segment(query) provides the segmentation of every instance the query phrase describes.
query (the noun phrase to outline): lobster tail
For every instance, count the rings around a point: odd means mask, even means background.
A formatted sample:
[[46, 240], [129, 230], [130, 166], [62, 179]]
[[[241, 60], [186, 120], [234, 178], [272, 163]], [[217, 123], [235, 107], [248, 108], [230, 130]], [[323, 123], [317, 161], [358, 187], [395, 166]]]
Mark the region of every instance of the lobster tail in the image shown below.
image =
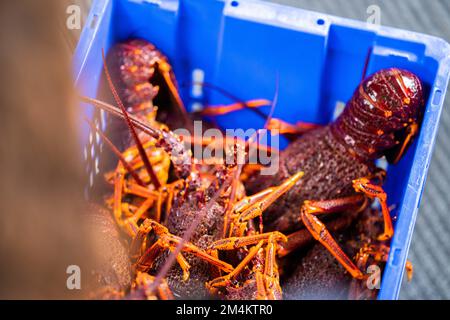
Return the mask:
[[390, 150], [402, 143], [401, 139], [405, 139], [405, 131], [407, 127], [418, 122], [423, 101], [423, 92], [422, 85], [418, 77], [408, 71], [394, 68], [379, 71], [367, 78], [359, 85], [344, 111], [330, 127], [336, 139], [347, 148], [349, 152], [364, 160], [374, 160], [386, 154]]

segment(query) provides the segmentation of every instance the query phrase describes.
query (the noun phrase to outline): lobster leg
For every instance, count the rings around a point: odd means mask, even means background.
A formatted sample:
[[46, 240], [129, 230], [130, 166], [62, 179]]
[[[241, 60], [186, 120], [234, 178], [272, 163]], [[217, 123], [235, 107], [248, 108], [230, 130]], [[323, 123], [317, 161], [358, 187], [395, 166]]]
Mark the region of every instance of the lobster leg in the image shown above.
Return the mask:
[[[176, 259], [179, 265], [182, 270], [183, 274], [183, 281], [187, 281], [189, 278], [190, 274], [189, 270], [191, 266], [190, 265], [181, 253], [178, 253], [176, 257]], [[175, 247], [172, 246], [168, 248], [173, 254], [175, 251]]]
[[356, 191], [363, 193], [370, 198], [376, 198], [379, 200], [382, 210], [383, 217], [384, 221], [384, 233], [378, 237], [378, 241], [384, 241], [390, 239], [393, 235], [394, 231], [388, 205], [387, 204], [387, 196], [381, 186], [373, 184], [368, 178], [361, 178], [353, 180], [353, 186]]
[[[303, 228], [299, 230], [292, 233], [287, 236], [288, 241], [280, 246], [277, 253], [279, 257], [283, 257], [298, 249], [303, 247], [314, 240], [314, 239], [308, 229]], [[359, 211], [355, 210], [354, 212], [347, 214], [341, 216], [337, 218], [326, 223], [326, 226], [329, 231], [334, 232], [347, 228], [352, 222]], [[363, 200], [361, 208], [366, 207]], [[365, 197], [361, 199], [366, 200]]]
[[[180, 134], [180, 139], [184, 142], [190, 146], [199, 146], [203, 148], [207, 147], [211, 149], [216, 150], [222, 149], [224, 153], [232, 147], [237, 144], [246, 145], [246, 141], [239, 137], [232, 137], [226, 136], [220, 139], [215, 137], [211, 137], [203, 136], [200, 137]], [[256, 151], [263, 152], [268, 155], [277, 154], [279, 151], [263, 144], [256, 142], [251, 142], [247, 147]], [[207, 158], [202, 159], [204, 163], [209, 164], [223, 164], [223, 158], [213, 158], [215, 157]]]
[[150, 190], [147, 188], [138, 185], [128, 181], [124, 183], [124, 192], [128, 194], [131, 194], [145, 198], [149, 198], [151, 197], [155, 199], [157, 199], [159, 195], [159, 191]]
[[[362, 257], [362, 261], [367, 261], [368, 257], [373, 256], [376, 262], [387, 262], [390, 250], [390, 247], [383, 244], [379, 244], [377, 245], [367, 245], [361, 249], [357, 256], [358, 257]], [[413, 266], [411, 262], [407, 261], [405, 265], [405, 269], [407, 274], [407, 281], [411, 281], [413, 274]]]
[[304, 201], [300, 211], [301, 218], [306, 227], [316, 240], [318, 240], [344, 267], [354, 278], [363, 279], [364, 275], [345, 253], [342, 250], [330, 233], [327, 228], [316, 216], [318, 214], [339, 212], [343, 210], [357, 207], [358, 205], [357, 197], [347, 197], [349, 198], [331, 200], [317, 201]]
[[281, 296], [281, 292], [282, 292], [279, 281], [279, 277], [278, 268], [276, 260], [277, 245], [277, 241], [273, 234], [269, 236], [268, 243], [266, 249], [264, 276], [267, 295], [270, 300], [274, 300]]
[[249, 263], [256, 255], [263, 244], [265, 242], [261, 240], [257, 245], [252, 247], [246, 257], [240, 262], [236, 268], [226, 275], [212, 280], [206, 284], [208, 288], [215, 288], [225, 286], [229, 284], [231, 280], [235, 278]]
[[181, 98], [178, 91], [176, 83], [175, 84], [172, 68], [170, 64], [162, 59], [160, 59], [156, 62], [158, 70], [161, 74], [170, 92], [176, 103], [179, 110], [184, 118], [188, 122], [189, 118], [187, 111]]
[[[375, 245], [368, 245], [366, 244], [363, 248], [362, 247], [356, 256], [357, 266], [361, 269], [366, 269], [369, 258], [372, 256], [375, 262], [385, 262], [387, 261], [390, 249], [389, 247], [383, 244]], [[364, 294], [365, 290], [361, 287], [361, 283], [357, 280], [353, 279], [350, 286], [349, 295], [349, 299], [354, 300], [365, 299]], [[407, 261], [405, 267], [406, 272], [408, 281], [411, 281], [413, 273], [413, 267], [410, 261]]]
[[277, 130], [279, 134], [301, 135], [307, 132], [320, 127], [322, 126], [316, 124], [304, 122], [298, 122], [294, 124], [292, 124], [277, 118], [272, 118], [269, 122], [267, 128], [270, 130]]
[[397, 148], [395, 148], [395, 152], [391, 155], [391, 154], [387, 155], [387, 158], [389, 162], [394, 164], [398, 162], [401, 158], [414, 138], [417, 134], [419, 129], [419, 127], [417, 123], [411, 123], [406, 129], [406, 137], [402, 140], [402, 144]]
[[[166, 203], [166, 219], [170, 212], [173, 199], [176, 190], [182, 186], [183, 180], [178, 180], [168, 184], [162, 186], [160, 190], [156, 191], [150, 190], [132, 182], [125, 182], [124, 191], [125, 193], [134, 195], [145, 198], [150, 202], [151, 200], [151, 205], [146, 207], [146, 210], [150, 209], [156, 200], [156, 215], [155, 220], [160, 222], [162, 209], [163, 204]], [[142, 214], [138, 217], [142, 216]]]
[[[138, 247], [143, 244], [139, 241], [138, 245], [135, 244], [135, 241], [133, 241], [135, 254], [132, 256], [138, 256], [138, 260], [136, 262], [135, 266], [136, 270], [144, 272], [147, 272], [152, 266], [155, 260], [164, 250], [164, 248], [162, 244], [160, 239], [158, 239], [155, 243], [146, 250], [141, 256], [136, 253], [140, 251]], [[140, 238], [139, 240], [144, 240]]]
[[[147, 255], [152, 254], [159, 247], [169, 250], [173, 252], [177, 246], [183, 241], [180, 237], [170, 234], [167, 228], [152, 219], [147, 219], [141, 224], [138, 235], [136, 237], [137, 241], [141, 242], [146, 238], [142, 236], [153, 230], [159, 237], [158, 241], [151, 247], [152, 251], [141, 256], [140, 260], [145, 261], [152, 261], [147, 258]], [[224, 262], [212, 256], [205, 251], [199, 248], [193, 244], [186, 241], [183, 245], [182, 252], [191, 253], [199, 258], [204, 260], [216, 266], [226, 272], [231, 272], [234, 268], [229, 264]], [[177, 255], [177, 260], [183, 270], [185, 276], [188, 269], [189, 269], [189, 265], [185, 259], [181, 256]], [[139, 248], [139, 243], [132, 243], [132, 248]]]
[[114, 217], [119, 226], [123, 226], [122, 215], [122, 198], [123, 186], [125, 179], [125, 171], [122, 163], [120, 161], [115, 171], [114, 186], [114, 194], [113, 209]]
[[138, 227], [137, 223], [147, 211], [153, 204], [155, 199], [151, 198], [147, 198], [140, 206], [134, 214], [130, 217], [125, 220], [125, 223], [126, 229], [130, 235], [135, 236], [138, 229]]
[[286, 242], [287, 240], [286, 236], [281, 233], [277, 231], [273, 231], [275, 232], [270, 232], [261, 234], [257, 234], [243, 237], [231, 237], [218, 240], [211, 244], [210, 248], [218, 250], [232, 250], [243, 247], [248, 245], [252, 245], [260, 242], [267, 243], [271, 237], [277, 241], [281, 241]]
[[158, 293], [161, 300], [174, 300], [174, 298], [173, 294], [165, 280], [163, 280], [159, 286], [158, 289]]
[[299, 172], [286, 179], [283, 183], [277, 187], [273, 187], [262, 191], [252, 196], [245, 198], [235, 205], [235, 209], [236, 217], [234, 221], [234, 226], [237, 227], [238, 235], [242, 235], [243, 229], [248, 221], [262, 215], [263, 211], [267, 209], [272, 204], [280, 197], [294, 186], [304, 174], [303, 172]]
[[200, 110], [200, 114], [204, 116], [213, 116], [224, 115], [229, 113], [247, 108], [256, 108], [264, 106], [269, 106], [272, 102], [268, 100], [264, 99], [256, 99], [243, 102], [238, 102], [228, 105], [224, 105], [208, 106], [201, 111]]
[[266, 291], [266, 286], [265, 284], [263, 272], [259, 271], [261, 270], [256, 270], [255, 273], [255, 278], [257, 290], [257, 300], [268, 300], [268, 297]]
[[[154, 277], [146, 273], [142, 272], [137, 272], [135, 283], [135, 290], [139, 290], [139, 289], [143, 290], [148, 300], [149, 299], [153, 299], [155, 298], [153, 293], [150, 289], [151, 285], [154, 281]], [[174, 297], [170, 289], [165, 280], [163, 280], [157, 289], [159, 298], [163, 300], [173, 300]]]

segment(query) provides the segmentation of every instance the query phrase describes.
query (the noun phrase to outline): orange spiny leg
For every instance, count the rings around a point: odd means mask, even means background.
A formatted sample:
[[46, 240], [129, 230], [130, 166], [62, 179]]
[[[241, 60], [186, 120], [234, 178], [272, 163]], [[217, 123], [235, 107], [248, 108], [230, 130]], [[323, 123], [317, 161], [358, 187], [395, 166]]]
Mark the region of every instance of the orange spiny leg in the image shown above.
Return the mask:
[[277, 231], [273, 231], [275, 232], [270, 232], [261, 234], [257, 234], [244, 237], [234, 237], [226, 238], [218, 240], [211, 244], [211, 249], [222, 250], [232, 250], [243, 247], [248, 245], [252, 245], [260, 242], [267, 243], [271, 236], [278, 241], [286, 242], [287, 240], [286, 236], [281, 233]]
[[[364, 257], [362, 258], [366, 263], [370, 255], [376, 262], [387, 262], [390, 250], [390, 247], [384, 244], [373, 244], [371, 245], [367, 245], [360, 249], [359, 253], [358, 253], [357, 257]], [[407, 275], [408, 281], [411, 281], [413, 274], [413, 266], [410, 261], [406, 261], [405, 268]]]
[[125, 170], [122, 163], [120, 161], [115, 171], [114, 178], [114, 186], [113, 207], [114, 217], [116, 221], [119, 226], [123, 227], [124, 225], [122, 214], [122, 204], [123, 186], [125, 179]]
[[[132, 290], [143, 290], [145, 295], [149, 299], [154, 299], [155, 295], [150, 289], [152, 284], [154, 280], [154, 277], [146, 273], [138, 271], [135, 282], [135, 286]], [[170, 289], [165, 280], [163, 280], [160, 284], [157, 289], [158, 293], [158, 297], [162, 300], [173, 300], [174, 297]]]
[[265, 284], [267, 296], [270, 300], [273, 300], [281, 298], [282, 292], [279, 281], [279, 277], [278, 268], [276, 260], [277, 244], [277, 240], [273, 234], [269, 236], [268, 243], [266, 249], [265, 263], [264, 274]]
[[[180, 139], [185, 143], [192, 147], [193, 146], [209, 147], [212, 150], [218, 150], [223, 149], [224, 155], [231, 148], [232, 148], [237, 144], [245, 145], [248, 143], [247, 149], [251, 148], [251, 150], [262, 152], [265, 152], [265, 154], [275, 154], [279, 152], [279, 151], [263, 144], [253, 141], [249, 143], [239, 137], [228, 137], [220, 138], [204, 136], [200, 137], [196, 136], [186, 135], [180, 134]], [[206, 164], [222, 164], [224, 160], [223, 158], [216, 158], [213, 157], [209, 158], [203, 158], [203, 162]]]
[[155, 199], [151, 198], [147, 198], [140, 206], [136, 211], [133, 216], [130, 217], [125, 220], [125, 227], [130, 235], [135, 236], [137, 232], [138, 228], [138, 227], [137, 223], [153, 204]]
[[242, 185], [239, 179], [240, 172], [242, 167], [240, 166], [235, 166], [233, 174], [233, 178], [231, 184], [230, 192], [228, 201], [226, 205], [223, 223], [222, 237], [225, 237], [227, 235], [232, 214], [237, 200], [242, 199], [240, 198], [246, 194], [244, 189], [239, 190], [239, 186], [243, 186]]
[[286, 179], [283, 183], [277, 187], [269, 188], [269, 192], [264, 190], [257, 194], [244, 199], [235, 206], [235, 210], [236, 216], [234, 225], [236, 226], [238, 231], [238, 235], [242, 235], [242, 225], [245, 226], [246, 222], [259, 216], [272, 204], [280, 197], [292, 188], [300, 179], [304, 174], [303, 172], [299, 172]]
[[161, 73], [168, 88], [171, 94], [177, 105], [177, 107], [180, 112], [185, 120], [188, 121], [189, 117], [183, 102], [179, 94], [177, 86], [171, 65], [166, 61], [160, 58], [157, 62], [158, 71]]
[[142, 255], [138, 256], [138, 258], [135, 264], [135, 269], [144, 272], [146, 272], [151, 269], [155, 260], [165, 249], [160, 240], [157, 240], [154, 244], [147, 249]]
[[160, 222], [161, 218], [162, 205], [164, 200], [164, 195], [162, 191], [160, 191], [157, 199], [156, 208], [156, 215], [155, 220], [158, 222]]
[[262, 246], [264, 242], [264, 241], [261, 240], [257, 245], [252, 247], [244, 259], [240, 262], [236, 268], [226, 275], [212, 280], [205, 285], [209, 288], [214, 288], [221, 287], [229, 285], [231, 280], [235, 278], [249, 263], [256, 255]]
[[387, 159], [389, 162], [394, 164], [398, 162], [401, 158], [417, 134], [419, 129], [419, 127], [417, 123], [413, 123], [407, 126], [405, 136], [400, 146], [397, 147], [392, 154], [387, 155]]
[[[153, 230], [159, 238], [157, 242], [149, 249], [153, 249], [147, 254], [153, 254], [158, 247], [159, 247], [173, 251], [183, 241], [180, 237], [170, 234], [166, 227], [151, 219], [146, 219], [141, 225], [141, 226], [138, 234], [141, 242], [142, 234], [147, 234]], [[183, 245], [182, 252], [191, 253], [199, 258], [204, 260], [216, 266], [226, 272], [231, 272], [234, 268], [229, 264], [224, 262], [209, 254], [195, 245], [189, 242], [184, 242]], [[177, 260], [183, 270], [185, 276], [189, 269], [189, 265], [185, 259], [181, 255], [177, 255]], [[141, 262], [149, 260], [145, 253], [140, 259]], [[137, 248], [139, 244], [132, 244], [132, 248]], [[138, 263], [138, 265], [144, 265], [148, 266], [146, 263]]]
[[[341, 249], [325, 226], [315, 215], [323, 213], [330, 213], [338, 211], [334, 208], [342, 208], [344, 204], [339, 200], [326, 200], [324, 201], [305, 201], [300, 210], [300, 216], [307, 229], [310, 231], [314, 238], [327, 248], [330, 253], [338, 260], [353, 277], [359, 279], [363, 279], [364, 275], [351, 260]], [[353, 205], [355, 202], [351, 202], [347, 205]]]
[[388, 205], [387, 204], [387, 196], [381, 186], [373, 184], [368, 178], [361, 178], [353, 180], [353, 186], [356, 191], [364, 193], [367, 196], [371, 198], [377, 198], [379, 201], [381, 206], [384, 222], [384, 233], [378, 237], [378, 240], [383, 241], [390, 239], [393, 235], [394, 231]]
[[227, 114], [231, 112], [237, 111], [246, 108], [256, 108], [264, 106], [269, 106], [272, 102], [268, 100], [264, 99], [255, 99], [244, 102], [238, 102], [231, 104], [227, 105], [223, 105], [207, 106], [199, 113], [204, 116], [215, 116]]
[[[205, 251], [199, 248], [195, 245], [189, 242], [185, 242], [182, 249], [183, 252], [190, 253], [216, 266], [225, 272], [229, 272], [233, 270], [233, 267], [229, 264], [220, 260], [209, 254]], [[170, 246], [174, 248], [183, 240], [181, 238], [168, 233], [162, 236], [163, 242], [166, 246]]]
[[269, 299], [266, 291], [266, 286], [265, 284], [263, 272], [262, 272], [259, 270], [255, 270], [255, 277], [257, 294], [256, 299], [259, 300], [267, 300]]
[[[187, 281], [188, 280], [190, 275], [190, 271], [189, 271], [191, 266], [190, 265], [181, 253], [178, 253], [176, 257], [176, 259], [179, 265], [182, 270], [183, 274], [183, 281]], [[172, 252], [170, 253], [174, 253], [175, 251], [175, 247], [171, 246], [170, 245], [169, 250]]]
[[303, 122], [298, 122], [295, 124], [291, 124], [280, 119], [276, 118], [272, 118], [269, 122], [267, 128], [270, 130], [277, 130], [279, 134], [285, 134], [300, 135], [312, 130], [320, 127], [321, 126], [316, 124]]
[[171, 183], [164, 186], [163, 190], [166, 192], [167, 196], [165, 211], [166, 211], [165, 219], [167, 222], [168, 217], [170, 213], [173, 201], [173, 199], [177, 191], [179, 191], [184, 185], [185, 181], [183, 180], [178, 180], [176, 181]]
[[[351, 282], [349, 290], [348, 298], [351, 300], [359, 300], [364, 299], [364, 292], [368, 293], [367, 292], [365, 284], [363, 283], [358, 279], [353, 278]], [[367, 253], [360, 250], [360, 252], [356, 255], [356, 259], [355, 257], [357, 267], [361, 270], [363, 270], [367, 267], [367, 263], [370, 255]]]
[[[159, 182], [163, 185], [167, 182], [168, 178], [168, 173], [170, 166], [170, 159], [168, 155], [162, 150], [155, 147], [147, 149], [147, 155], [152, 165]], [[139, 156], [138, 158], [134, 158], [131, 162], [132, 168], [135, 170], [139, 170], [139, 175], [142, 180], [147, 184], [152, 184], [153, 182], [145, 169], [146, 168], [142, 169], [144, 164], [143, 163]]]
[[126, 193], [145, 198], [152, 198], [157, 199], [159, 195], [158, 191], [149, 190], [148, 188], [142, 187], [134, 183], [128, 181], [124, 183], [124, 192]]
[[240, 236], [244, 233], [246, 226], [246, 221], [244, 222], [240, 221], [239, 219], [244, 211], [249, 208], [253, 205], [263, 200], [270, 194], [274, 192], [276, 188], [268, 188], [258, 193], [254, 194], [255, 195], [245, 197], [234, 205], [230, 204], [231, 207], [230, 218], [226, 216], [225, 217], [232, 221], [229, 230], [229, 235], [231, 236], [236, 235]]
[[163, 279], [160, 284], [158, 289], [158, 293], [161, 300], [174, 300], [174, 298], [173, 294], [168, 285], [165, 279]]
[[[162, 186], [160, 190], [156, 191], [150, 190], [147, 188], [142, 187], [132, 182], [125, 182], [124, 187], [124, 192], [126, 193], [145, 198], [151, 204], [145, 209], [150, 209], [153, 204], [156, 204], [156, 213], [155, 220], [160, 223], [162, 207], [165, 202], [166, 204], [166, 220], [170, 211], [174, 195], [176, 192], [176, 190], [182, 188], [184, 180], [178, 180], [169, 184]], [[141, 215], [146, 212], [141, 212]]]
[[[303, 228], [292, 233], [287, 236], [288, 241], [280, 246], [277, 253], [279, 257], [283, 257], [298, 249], [303, 247], [314, 240], [314, 239], [308, 229]], [[367, 198], [360, 195], [361, 201], [355, 201], [355, 204], [350, 204], [348, 209], [353, 210], [353, 206], [355, 211], [355, 212], [343, 215], [326, 223], [327, 229], [332, 232], [342, 230], [350, 226], [359, 211], [358, 209], [359, 203], [363, 204], [359, 207], [362, 209], [367, 206]]]
[[138, 209], [139, 208], [135, 206], [126, 202], [123, 202], [122, 205], [122, 213], [127, 217], [131, 217], [135, 214]]

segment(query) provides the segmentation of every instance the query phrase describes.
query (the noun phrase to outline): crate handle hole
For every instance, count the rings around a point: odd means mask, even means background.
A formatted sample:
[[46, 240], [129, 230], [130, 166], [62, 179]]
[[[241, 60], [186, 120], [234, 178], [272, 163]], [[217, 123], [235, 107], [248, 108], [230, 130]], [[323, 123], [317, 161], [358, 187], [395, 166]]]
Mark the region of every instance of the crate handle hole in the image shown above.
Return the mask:
[[432, 102], [433, 105], [439, 105], [441, 101], [442, 95], [442, 91], [440, 89], [436, 89], [434, 93], [433, 99]]
[[239, 6], [239, 2], [237, 1], [231, 1], [231, 6], [235, 7]]
[[90, 25], [90, 29], [94, 29], [96, 28], [99, 16], [96, 14], [94, 14], [91, 20]]
[[191, 75], [193, 85], [191, 91], [192, 96], [195, 98], [199, 98], [203, 96], [203, 85], [205, 78], [205, 74], [204, 70], [197, 68], [192, 71], [192, 77]]

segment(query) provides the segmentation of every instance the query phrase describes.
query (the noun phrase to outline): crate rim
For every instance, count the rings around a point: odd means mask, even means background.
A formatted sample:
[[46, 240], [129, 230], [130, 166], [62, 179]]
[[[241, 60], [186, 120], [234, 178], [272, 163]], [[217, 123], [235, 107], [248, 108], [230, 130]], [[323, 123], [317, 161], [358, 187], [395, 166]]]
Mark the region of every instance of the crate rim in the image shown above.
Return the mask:
[[[277, 8], [283, 11], [287, 10], [305, 14], [306, 15], [311, 14], [317, 17], [318, 19], [326, 17], [324, 27], [328, 27], [331, 24], [356, 28], [360, 30], [371, 31], [382, 36], [399, 38], [404, 40], [420, 42], [426, 45], [426, 50], [430, 50], [431, 47], [438, 47], [439, 50], [430, 51], [425, 51], [425, 55], [429, 56], [437, 60], [440, 64], [437, 76], [446, 74], [449, 76], [450, 68], [450, 43], [439, 37], [418, 32], [405, 30], [399, 28], [388, 26], [372, 24], [358, 20], [331, 15], [286, 5], [278, 4], [260, 0], [239, 0], [238, 3], [254, 3], [272, 8]], [[94, 0], [82, 31], [80, 35], [80, 39], [74, 51], [74, 57], [85, 57], [90, 48], [99, 23], [98, 19], [103, 17], [109, 3], [118, 0]], [[151, 5], [157, 5], [167, 2], [178, 3], [184, 0], [124, 0], [127, 1]], [[75, 83], [77, 83], [85, 61], [74, 60]], [[268, 19], [260, 20], [254, 19], [258, 22], [263, 22], [282, 27], [290, 27], [282, 22], [276, 23]], [[236, 0], [205, 0], [210, 1], [222, 2], [226, 5]], [[91, 41], [87, 43], [81, 40], [90, 37]], [[93, 30], [89, 27], [92, 23], [96, 24]], [[245, 18], [251, 17], [246, 14]]]

